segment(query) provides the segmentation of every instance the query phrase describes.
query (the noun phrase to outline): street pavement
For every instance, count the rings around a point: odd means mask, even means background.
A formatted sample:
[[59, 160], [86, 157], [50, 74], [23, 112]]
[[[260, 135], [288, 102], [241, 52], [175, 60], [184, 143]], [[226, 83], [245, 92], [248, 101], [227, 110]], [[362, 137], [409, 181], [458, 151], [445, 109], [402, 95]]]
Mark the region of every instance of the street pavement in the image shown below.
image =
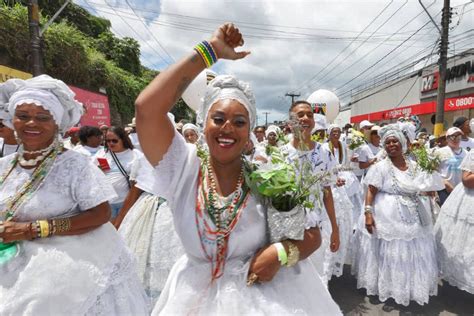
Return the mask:
[[367, 296], [365, 289], [356, 289], [356, 279], [350, 273], [350, 267], [345, 265], [344, 274], [340, 278], [333, 277], [329, 284], [329, 290], [333, 298], [339, 305], [344, 314], [353, 316], [358, 315], [380, 316], [383, 315], [401, 315], [405, 316], [424, 315], [439, 315], [443, 316], [452, 315], [474, 315], [474, 295], [468, 293], [460, 290], [446, 283], [439, 283], [437, 296], [431, 296], [428, 304], [421, 306], [412, 301], [409, 306], [404, 306], [396, 304], [392, 298], [383, 303], [375, 296]]

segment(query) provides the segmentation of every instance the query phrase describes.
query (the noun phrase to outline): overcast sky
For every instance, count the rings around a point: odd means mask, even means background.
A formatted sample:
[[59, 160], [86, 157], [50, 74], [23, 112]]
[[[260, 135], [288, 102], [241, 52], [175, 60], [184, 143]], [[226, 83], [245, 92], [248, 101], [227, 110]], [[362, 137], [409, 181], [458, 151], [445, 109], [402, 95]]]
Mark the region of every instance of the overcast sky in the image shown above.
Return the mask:
[[[302, 0], [272, 1], [154, 0], [74, 0], [93, 14], [110, 19], [114, 33], [119, 37], [129, 36], [135, 38], [141, 45], [142, 63], [150, 68], [162, 70], [170, 63], [189, 53], [197, 42], [209, 38], [213, 30], [226, 21], [234, 22], [241, 30], [245, 39], [245, 48], [253, 53], [245, 59], [237, 62], [221, 61], [211, 69], [220, 74], [235, 74], [240, 80], [249, 81], [256, 95], [260, 123], [264, 123], [264, 112], [269, 112], [268, 121], [285, 119], [290, 98], [284, 96], [288, 92], [300, 93], [303, 100], [312, 92], [319, 89], [331, 90], [341, 97], [342, 104], [349, 102], [351, 88], [366, 83], [378, 75], [394, 69], [431, 53], [439, 33], [417, 0], [331, 1]], [[450, 0], [454, 13], [450, 31], [451, 53], [458, 52], [474, 47], [474, 0]], [[441, 19], [442, 0], [422, 0], [439, 26]], [[417, 67], [436, 61], [435, 57], [430, 61], [422, 61]]]

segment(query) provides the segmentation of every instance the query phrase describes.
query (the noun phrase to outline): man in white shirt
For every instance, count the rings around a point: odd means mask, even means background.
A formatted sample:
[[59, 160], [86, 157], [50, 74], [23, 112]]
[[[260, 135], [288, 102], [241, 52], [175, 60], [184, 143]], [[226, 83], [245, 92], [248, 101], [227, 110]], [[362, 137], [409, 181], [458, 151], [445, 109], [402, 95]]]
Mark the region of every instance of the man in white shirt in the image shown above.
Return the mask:
[[462, 116], [460, 117], [459, 117], [454, 121], [453, 126], [459, 128], [463, 133], [460, 145], [460, 147], [465, 149], [469, 151], [474, 148], [474, 139], [468, 136], [472, 133], [469, 120], [467, 117]]

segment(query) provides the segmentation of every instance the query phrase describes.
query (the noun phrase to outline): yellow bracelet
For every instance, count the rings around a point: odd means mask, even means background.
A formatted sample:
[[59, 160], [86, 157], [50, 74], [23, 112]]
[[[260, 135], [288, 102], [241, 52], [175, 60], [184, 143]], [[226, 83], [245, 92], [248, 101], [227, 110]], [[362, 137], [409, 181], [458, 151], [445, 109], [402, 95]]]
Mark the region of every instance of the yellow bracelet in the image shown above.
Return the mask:
[[49, 230], [50, 232], [49, 225], [48, 221], [44, 220], [39, 220], [41, 221], [37, 221], [40, 227], [40, 236], [41, 238], [45, 238], [49, 236]]

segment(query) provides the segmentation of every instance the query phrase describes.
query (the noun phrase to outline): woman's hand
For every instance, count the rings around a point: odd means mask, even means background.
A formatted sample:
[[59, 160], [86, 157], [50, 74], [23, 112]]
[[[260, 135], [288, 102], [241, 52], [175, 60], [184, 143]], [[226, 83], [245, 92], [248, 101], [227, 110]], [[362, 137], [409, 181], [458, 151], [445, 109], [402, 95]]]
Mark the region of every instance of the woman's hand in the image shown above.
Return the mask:
[[332, 229], [332, 232], [330, 238], [330, 248], [331, 252], [337, 252], [340, 246], [339, 231], [337, 225], [336, 227]]
[[278, 253], [275, 246], [270, 245], [265, 248], [262, 248], [254, 257], [250, 265], [249, 272], [249, 276], [254, 272], [258, 277], [257, 282], [267, 282], [271, 281], [278, 271], [279, 271], [281, 264], [278, 260]]
[[220, 26], [214, 33], [210, 41], [219, 59], [228, 59], [232, 60], [241, 59], [251, 53], [248, 51], [244, 51], [236, 52], [235, 49], [240, 46], [243, 46], [244, 42], [242, 35], [236, 27], [231, 23], [227, 23]]
[[375, 222], [371, 213], [366, 213], [365, 216], [365, 225], [367, 230], [370, 234], [374, 234], [373, 233], [376, 227], [375, 224]]
[[24, 240], [31, 240], [35, 238], [34, 234], [31, 229], [31, 223], [27, 222], [21, 222], [8, 221], [4, 222], [0, 222], [0, 242], [7, 243]]

